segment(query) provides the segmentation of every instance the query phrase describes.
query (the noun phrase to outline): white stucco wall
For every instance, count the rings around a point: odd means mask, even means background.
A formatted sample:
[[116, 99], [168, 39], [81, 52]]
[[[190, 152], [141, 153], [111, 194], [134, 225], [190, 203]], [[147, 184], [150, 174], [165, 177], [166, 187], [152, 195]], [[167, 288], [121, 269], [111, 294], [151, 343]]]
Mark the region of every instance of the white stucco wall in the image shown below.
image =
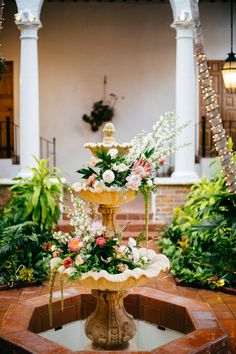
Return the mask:
[[[81, 118], [84, 113], [89, 113], [93, 102], [102, 98], [102, 83], [104, 74], [108, 76], [108, 93], [113, 92], [126, 98], [117, 102], [114, 122], [117, 129], [117, 140], [125, 142], [142, 129], [149, 129], [162, 113], [175, 108], [175, 32], [170, 26], [172, 19], [170, 4], [85, 3], [63, 2], [45, 2], [42, 8], [41, 19], [43, 27], [39, 32], [40, 103], [40, 119], [41, 135], [49, 139], [55, 136], [57, 140], [57, 165], [74, 180], [78, 177], [75, 172], [88, 157], [89, 153], [81, 148], [86, 141], [99, 141], [102, 136], [101, 130], [95, 134], [90, 131], [89, 125], [83, 122]], [[200, 10], [203, 27], [206, 52], [209, 59], [224, 59], [229, 49], [229, 4], [221, 3], [200, 4]], [[7, 59], [14, 60], [15, 76], [15, 121], [18, 117], [19, 38], [19, 33], [12, 20], [13, 13], [16, 12], [13, 5], [7, 4], [5, 15], [5, 27], [2, 33], [2, 51]]]

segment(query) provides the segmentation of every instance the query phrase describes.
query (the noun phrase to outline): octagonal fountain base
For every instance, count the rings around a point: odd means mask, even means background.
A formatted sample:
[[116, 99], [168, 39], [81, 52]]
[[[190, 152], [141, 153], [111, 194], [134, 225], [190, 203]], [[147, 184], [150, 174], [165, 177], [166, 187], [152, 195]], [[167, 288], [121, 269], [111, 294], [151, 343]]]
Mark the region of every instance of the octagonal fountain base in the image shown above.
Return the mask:
[[[193, 300], [177, 296], [149, 288], [140, 287], [134, 288], [124, 301], [127, 312], [132, 314], [134, 318], [177, 331], [183, 333], [183, 336], [151, 350], [145, 350], [146, 353], [165, 354], [175, 353], [182, 354], [212, 354], [219, 354], [228, 353], [227, 344], [227, 336], [219, 326], [214, 316], [207, 304]], [[0, 352], [6, 354], [14, 353], [19, 354], [33, 353], [38, 354], [42, 353], [47, 354], [58, 353], [62, 354], [77, 353], [87, 353], [91, 352], [91, 348], [76, 351], [60, 345], [40, 336], [38, 333], [49, 330], [48, 299], [48, 294], [10, 305], [10, 306], [2, 322], [2, 326], [0, 330]], [[96, 304], [96, 299], [85, 289], [68, 288], [64, 294], [64, 312], [61, 311], [60, 292], [54, 292], [53, 310], [54, 314], [53, 319], [53, 327], [58, 328], [73, 321], [85, 319], [94, 311]], [[130, 349], [123, 349], [121, 353], [128, 353]], [[112, 352], [102, 350], [102, 352], [110, 353], [114, 353], [114, 349]], [[138, 349], [137, 349], [137, 353], [145, 353]], [[98, 348], [95, 353], [99, 353]], [[134, 352], [131, 348], [130, 351]]]

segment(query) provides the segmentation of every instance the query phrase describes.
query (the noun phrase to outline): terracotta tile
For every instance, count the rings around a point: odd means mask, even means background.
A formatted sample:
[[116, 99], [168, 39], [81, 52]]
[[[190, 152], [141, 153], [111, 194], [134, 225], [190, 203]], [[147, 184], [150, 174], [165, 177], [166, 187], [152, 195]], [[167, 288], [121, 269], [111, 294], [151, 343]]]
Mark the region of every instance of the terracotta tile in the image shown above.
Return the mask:
[[0, 291], [0, 297], [3, 298], [8, 297], [6, 298], [12, 297], [16, 297], [18, 298], [21, 293], [22, 289], [8, 289], [10, 290], [6, 290]]
[[224, 329], [226, 334], [227, 334], [228, 338], [236, 338], [236, 330], [234, 329]]
[[236, 303], [227, 303], [228, 307], [232, 310], [236, 310]]
[[179, 295], [188, 297], [189, 298], [195, 298], [200, 300], [200, 297], [198, 291], [196, 289], [190, 288], [180, 287], [179, 285], [178, 289]]
[[218, 328], [219, 326], [218, 322], [216, 321], [218, 320], [199, 319], [193, 319], [193, 323], [194, 325], [197, 329], [204, 328]]
[[2, 333], [14, 332], [28, 328], [29, 323], [31, 317], [33, 313], [33, 307], [24, 305], [23, 305], [19, 303], [18, 304], [10, 305], [10, 306], [7, 312], [2, 321], [1, 332]]
[[236, 303], [236, 296], [228, 294], [221, 293], [221, 297], [223, 298], [225, 302], [230, 303]]
[[227, 305], [225, 304], [218, 303], [216, 304], [211, 304], [210, 306], [213, 311], [216, 312], [223, 311], [221, 312], [225, 311], [229, 311], [229, 309]]
[[226, 320], [230, 319], [234, 319], [233, 313], [231, 311], [217, 312], [215, 310], [215, 314], [218, 320], [221, 319], [221, 320], [223, 319], [225, 320], [228, 319]]
[[236, 320], [232, 320], [228, 319], [230, 320], [219, 320], [220, 323], [223, 328], [231, 329], [235, 329], [236, 331]]
[[213, 296], [215, 297], [206, 298], [205, 301], [206, 302], [209, 304], [224, 303], [223, 299], [219, 296]]

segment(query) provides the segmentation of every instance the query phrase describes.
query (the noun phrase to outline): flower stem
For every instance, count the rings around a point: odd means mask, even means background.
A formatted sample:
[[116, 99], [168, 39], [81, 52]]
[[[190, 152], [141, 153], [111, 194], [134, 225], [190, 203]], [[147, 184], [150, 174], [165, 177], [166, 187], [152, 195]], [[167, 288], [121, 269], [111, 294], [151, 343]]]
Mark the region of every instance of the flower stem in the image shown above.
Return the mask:
[[145, 210], [145, 232], [146, 244], [146, 248], [148, 248], [148, 235], [149, 229], [149, 214], [150, 198], [150, 189], [147, 189], [143, 194], [144, 198]]

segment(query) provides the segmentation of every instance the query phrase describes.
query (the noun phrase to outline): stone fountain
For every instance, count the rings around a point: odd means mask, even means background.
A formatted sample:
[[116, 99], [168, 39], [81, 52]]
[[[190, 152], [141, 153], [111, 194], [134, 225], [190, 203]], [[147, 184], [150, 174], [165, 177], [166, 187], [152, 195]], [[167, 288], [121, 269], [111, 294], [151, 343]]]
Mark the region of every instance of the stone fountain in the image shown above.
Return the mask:
[[[97, 347], [106, 349], [123, 348], [127, 346], [129, 341], [133, 338], [136, 332], [136, 327], [132, 316], [125, 311], [123, 300], [128, 294], [130, 288], [141, 284], [158, 275], [160, 271], [169, 267], [169, 260], [163, 255], [157, 255], [154, 251], [142, 248], [138, 251], [145, 254], [152, 259], [151, 263], [145, 270], [138, 268], [131, 270], [127, 270], [120, 274], [109, 274], [105, 271], [95, 272], [89, 272], [83, 275], [77, 281], [82, 285], [91, 289], [93, 294], [97, 299], [97, 305], [95, 310], [87, 319], [85, 325], [85, 330], [87, 337], [91, 340], [93, 345]], [[98, 192], [87, 190], [81, 190], [79, 194], [81, 198], [91, 203], [99, 205], [98, 211], [102, 214], [102, 222], [111, 235], [114, 235], [116, 228], [116, 216], [121, 204], [129, 202], [136, 198], [137, 192], [133, 190], [113, 190]], [[96, 153], [103, 150], [108, 151], [112, 149], [117, 149], [119, 157], [128, 154], [131, 144], [117, 144], [114, 137], [115, 129], [113, 123], [107, 123], [103, 129], [104, 135], [102, 143], [94, 144], [87, 144], [83, 147], [90, 149], [94, 156], [97, 157]]]

